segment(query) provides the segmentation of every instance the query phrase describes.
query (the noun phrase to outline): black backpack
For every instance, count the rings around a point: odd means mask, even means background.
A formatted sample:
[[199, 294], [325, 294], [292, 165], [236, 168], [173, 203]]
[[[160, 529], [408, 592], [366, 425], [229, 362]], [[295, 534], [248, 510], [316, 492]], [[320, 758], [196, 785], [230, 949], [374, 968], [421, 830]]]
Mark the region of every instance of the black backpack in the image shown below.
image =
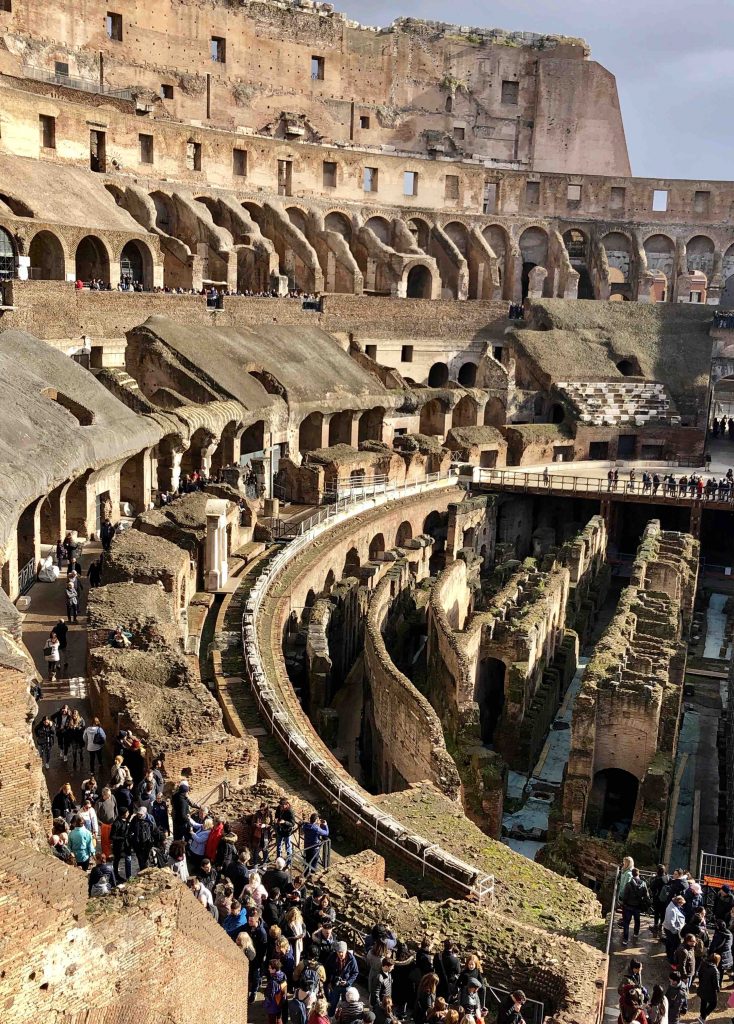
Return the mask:
[[317, 969], [309, 965], [307, 965], [302, 972], [297, 986], [305, 991], [318, 992], [320, 981], [320, 976]]

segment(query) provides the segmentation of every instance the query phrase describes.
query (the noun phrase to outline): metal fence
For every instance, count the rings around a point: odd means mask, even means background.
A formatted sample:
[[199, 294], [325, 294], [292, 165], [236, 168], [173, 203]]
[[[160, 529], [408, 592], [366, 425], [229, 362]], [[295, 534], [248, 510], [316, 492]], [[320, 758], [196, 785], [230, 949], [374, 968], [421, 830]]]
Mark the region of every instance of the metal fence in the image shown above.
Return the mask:
[[22, 568], [18, 575], [18, 594], [22, 597], [32, 586], [35, 583], [37, 575], [36, 570], [36, 562], [35, 558], [31, 558]]
[[701, 851], [699, 857], [698, 878], [703, 890], [705, 907], [709, 916], [713, 921], [713, 909], [715, 900], [719, 891], [724, 884], [730, 884], [734, 886], [734, 858], [728, 856]]
[[421, 837], [408, 833], [400, 822], [388, 814], [384, 814], [336, 771], [334, 766], [318, 757], [312, 748], [310, 738], [299, 728], [295, 717], [286, 706], [266, 674], [257, 637], [257, 617], [270, 585], [285, 569], [298, 552], [306, 548], [333, 521], [373, 508], [376, 503], [421, 493], [428, 489], [454, 483], [457, 477], [451, 471], [445, 478], [433, 473], [417, 484], [387, 487], [383, 493], [365, 501], [347, 497], [325, 507], [300, 524], [295, 538], [268, 563], [249, 594], [242, 620], [242, 638], [247, 678], [266, 726], [283, 747], [288, 758], [299, 766], [307, 776], [309, 784], [315, 786], [338, 813], [358, 826], [365, 837], [394, 851], [401, 857], [412, 861], [424, 877], [428, 874], [461, 889], [479, 902], [489, 902], [494, 890], [494, 877], [483, 873]]

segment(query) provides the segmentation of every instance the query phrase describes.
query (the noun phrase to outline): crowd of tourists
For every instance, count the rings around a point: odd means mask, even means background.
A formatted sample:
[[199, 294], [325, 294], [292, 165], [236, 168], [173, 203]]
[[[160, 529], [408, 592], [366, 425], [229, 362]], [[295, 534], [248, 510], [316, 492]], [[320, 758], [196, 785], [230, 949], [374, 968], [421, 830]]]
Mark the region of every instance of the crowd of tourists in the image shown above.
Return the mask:
[[702, 885], [685, 870], [677, 869], [670, 874], [665, 865], [659, 864], [653, 878], [644, 879], [629, 856], [622, 863], [617, 894], [621, 910], [622, 946], [628, 947], [632, 927], [632, 940], [639, 939], [642, 915], [652, 917], [650, 931], [664, 946], [669, 973], [666, 985], [656, 984], [650, 992], [643, 981], [643, 964], [641, 959], [633, 958], [619, 986], [619, 1024], [677, 1024], [688, 1011], [689, 996], [695, 992], [701, 1002], [697, 1022], [705, 1022], [717, 1007], [720, 993], [726, 982], [734, 981], [734, 959], [732, 952], [734, 917], [734, 891], [725, 883], [717, 890], [707, 909]]
[[[661, 474], [644, 470], [640, 472], [634, 468], [630, 468], [626, 479], [620, 477], [619, 469], [609, 469], [607, 476], [607, 491], [616, 491], [621, 486], [632, 492], [638, 491], [655, 496], [659, 493], [663, 496], [696, 499], [704, 501], [709, 500], [725, 501], [734, 500], [734, 471], [729, 467], [725, 476], [705, 478], [699, 473], [682, 474], [679, 478], [672, 473]], [[705, 461], [709, 462], [711, 458], [707, 456]]]
[[734, 418], [723, 416], [720, 418], [714, 417], [711, 423], [711, 433], [714, 438], [721, 438], [725, 440], [734, 441]]
[[113, 761], [110, 770], [103, 773], [101, 759], [108, 740], [97, 718], [88, 727], [66, 703], [37, 726], [36, 736], [47, 767], [55, 748], [62, 764], [84, 765], [88, 755], [88, 772], [76, 794], [68, 781], [52, 796], [53, 826], [48, 842], [55, 856], [86, 871], [89, 897], [107, 897], [145, 867], [160, 867], [176, 875], [242, 952], [248, 963], [249, 1002], [262, 997], [269, 1024], [396, 1024], [410, 1015], [416, 1024], [482, 1024], [490, 1003], [500, 1024], [524, 1024], [525, 995], [520, 989], [502, 998], [489, 988], [476, 952], [461, 953], [449, 938], [435, 950], [427, 938], [411, 950], [388, 922], [379, 922], [363, 937], [338, 920], [340, 910], [314, 880], [315, 873], [329, 866], [329, 822], [315, 813], [300, 822], [286, 797], [273, 808], [263, 801], [246, 822], [233, 824], [216, 816], [216, 810], [193, 802], [188, 780], [178, 782], [169, 803], [164, 759], [149, 756], [142, 741], [129, 730], [121, 730], [112, 742]]
[[721, 329], [734, 329], [734, 312], [730, 311], [715, 311], [713, 315], [714, 327]]
[[508, 310], [508, 319], [513, 320], [524, 320], [524, 307], [522, 303], [510, 303]]
[[292, 288], [280, 293], [277, 289], [260, 290], [219, 288], [212, 286], [202, 286], [200, 289], [168, 286], [145, 288], [143, 282], [123, 275], [115, 289], [103, 279], [93, 278], [88, 281], [78, 279], [75, 283], [76, 290], [105, 291], [115, 290], [119, 292], [132, 293], [148, 292], [154, 294], [198, 295], [206, 297], [208, 306], [216, 306], [217, 302], [226, 296], [287, 299], [292, 299], [310, 303], [318, 303], [321, 295], [296, 288]]

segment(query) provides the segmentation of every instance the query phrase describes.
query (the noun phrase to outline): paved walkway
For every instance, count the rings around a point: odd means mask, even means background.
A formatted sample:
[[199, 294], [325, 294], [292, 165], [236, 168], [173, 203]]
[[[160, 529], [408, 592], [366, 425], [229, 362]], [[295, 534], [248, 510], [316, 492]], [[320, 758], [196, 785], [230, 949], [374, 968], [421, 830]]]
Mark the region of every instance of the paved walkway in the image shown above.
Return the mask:
[[[608, 976], [608, 984], [605, 1013], [605, 1024], [614, 1024], [618, 1018], [618, 987], [629, 966], [630, 959], [637, 958], [643, 963], [642, 974], [643, 983], [650, 993], [656, 983], [667, 989], [670, 968], [665, 956], [663, 943], [652, 936], [650, 928], [653, 919], [643, 916], [640, 936], [636, 940], [630, 934], [630, 943], [626, 949], [622, 947], [622, 930], [617, 924], [621, 918], [616, 914]], [[707, 1018], [707, 1024], [720, 1024], [734, 1020], [734, 1010], [727, 1008], [727, 1002], [734, 989], [727, 978], [724, 989], [720, 992], [718, 1010]], [[700, 1003], [695, 991], [695, 982], [694, 989], [689, 998], [689, 1013], [683, 1019], [691, 1024], [697, 1020]]]
[[[66, 620], [66, 606], [64, 594], [67, 580], [65, 567], [54, 583], [36, 582], [28, 593], [31, 603], [23, 622], [23, 640], [44, 680], [42, 685], [43, 697], [39, 704], [39, 719], [44, 714], [52, 714], [65, 702], [78, 709], [87, 723], [92, 715], [87, 693], [86, 674], [87, 639], [86, 632], [86, 602], [88, 591], [88, 579], [84, 577], [77, 625], [68, 624], [66, 660], [61, 662], [61, 671], [55, 683], [48, 682], [48, 666], [43, 655], [43, 648], [51, 630], [60, 619]], [[88, 774], [86, 761], [81, 770], [74, 771], [70, 763], [61, 761], [59, 749], [56, 745], [53, 750], [50, 769], [45, 774], [50, 795], [54, 795], [64, 782], [70, 781], [78, 798], [81, 782]], [[90, 562], [100, 555], [101, 548], [98, 544], [90, 543], [85, 545], [81, 561], [84, 574]]]

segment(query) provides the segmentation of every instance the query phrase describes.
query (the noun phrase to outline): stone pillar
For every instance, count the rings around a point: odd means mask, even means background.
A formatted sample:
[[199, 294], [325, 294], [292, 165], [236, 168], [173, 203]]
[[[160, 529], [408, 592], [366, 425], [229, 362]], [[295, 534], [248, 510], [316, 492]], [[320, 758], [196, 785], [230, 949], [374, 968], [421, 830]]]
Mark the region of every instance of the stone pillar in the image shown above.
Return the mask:
[[220, 438], [211, 435], [206, 444], [201, 446], [199, 464], [200, 472], [208, 478], [211, 473], [211, 469], [212, 457], [218, 446]]
[[220, 499], [209, 499], [206, 504], [206, 518], [207, 526], [205, 572], [206, 590], [212, 592], [219, 590], [223, 587], [228, 578], [228, 558], [226, 525], [227, 501]]
[[158, 462], [158, 491], [165, 491], [169, 493], [178, 491], [180, 482], [181, 472], [181, 465], [183, 454], [183, 449], [172, 449], [167, 452], [163, 452], [159, 455]]

